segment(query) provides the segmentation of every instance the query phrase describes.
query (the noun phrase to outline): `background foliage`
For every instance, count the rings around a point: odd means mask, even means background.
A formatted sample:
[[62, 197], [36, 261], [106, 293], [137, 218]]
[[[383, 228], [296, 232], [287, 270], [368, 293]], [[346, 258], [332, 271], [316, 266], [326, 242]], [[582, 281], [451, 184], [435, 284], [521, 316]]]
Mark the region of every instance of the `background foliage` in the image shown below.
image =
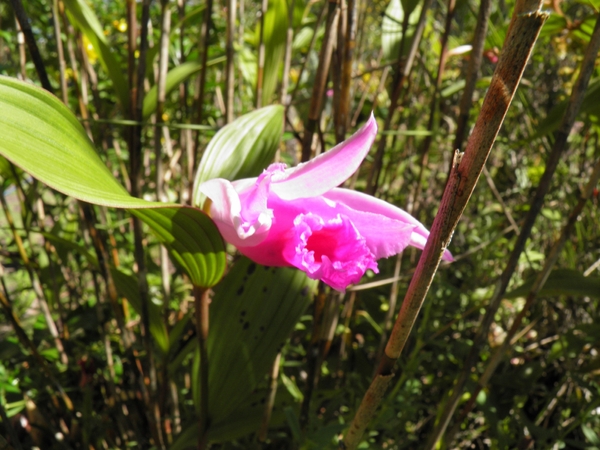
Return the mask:
[[[22, 98], [1, 90], [3, 148], [12, 147], [12, 160], [29, 158], [62, 182], [77, 170], [110, 192], [113, 175], [134, 197], [168, 204], [156, 209], [138, 209], [133, 213], [158, 234], [141, 233], [128, 211], [84, 204], [49, 188], [8, 161], [0, 159], [0, 282], [0, 449], [7, 440], [15, 448], [195, 448], [201, 407], [201, 359], [194, 314], [194, 286], [213, 286], [224, 270], [223, 247], [206, 223], [206, 241], [192, 233], [189, 244], [167, 257], [168, 238], [201, 223], [173, 203], [201, 205], [193, 184], [215, 176], [236, 177], [256, 176], [274, 157], [291, 165], [308, 155], [328, 149], [358, 127], [373, 110], [380, 123], [381, 154], [375, 148], [350, 185], [403, 207], [430, 227], [439, 203], [457, 141], [461, 96], [469, 82], [467, 72], [481, 1], [428, 1], [407, 0], [341, 2], [342, 20], [331, 21], [336, 2], [281, 0], [259, 2], [196, 0], [125, 2], [34, 0], [23, 5], [48, 78], [46, 86], [14, 18], [18, 1], [0, 3], [0, 74], [50, 88], [81, 123], [32, 106], [38, 121], [66, 130], [60, 145], [95, 149], [108, 170], [92, 170], [88, 160], [45, 166], [31, 148], [43, 153], [48, 132], [7, 108], [24, 108]], [[580, 110], [539, 215], [497, 312], [488, 305], [542, 176], [597, 19], [600, 5], [596, 0], [566, 0], [545, 3], [549, 14], [483, 175], [449, 246], [457, 261], [440, 269], [400, 363], [397, 376], [360, 448], [425, 448], [472, 347], [483, 315], [492, 313], [491, 326], [480, 331], [485, 337], [450, 427], [455, 429], [442, 445], [448, 448], [600, 448], [600, 213], [597, 187], [585, 205], [553, 271], [486, 386], [479, 392], [477, 381], [525, 303], [528, 287], [541, 268], [600, 156], [600, 73], [596, 63]], [[213, 290], [207, 350], [213, 399], [209, 436], [214, 448], [337, 448], [337, 439], [349, 424], [372, 377], [420, 252], [412, 251], [379, 263], [380, 270], [343, 295], [315, 285], [297, 270], [260, 268], [228, 250], [226, 276]], [[504, 41], [515, 1], [492, 2], [481, 63], [467, 124], [476, 118]], [[209, 240], [217, 253], [210, 282], [202, 283], [199, 276]], [[421, 15], [426, 21], [408, 77], [402, 77]], [[113, 193], [126, 203], [104, 205], [138, 208], [140, 203], [115, 184]], [[30, 141], [11, 139], [29, 125]], [[176, 258], [192, 248], [196, 259]], [[475, 408], [460, 413], [471, 398]], [[330, 62], [323, 50], [331, 43]]]

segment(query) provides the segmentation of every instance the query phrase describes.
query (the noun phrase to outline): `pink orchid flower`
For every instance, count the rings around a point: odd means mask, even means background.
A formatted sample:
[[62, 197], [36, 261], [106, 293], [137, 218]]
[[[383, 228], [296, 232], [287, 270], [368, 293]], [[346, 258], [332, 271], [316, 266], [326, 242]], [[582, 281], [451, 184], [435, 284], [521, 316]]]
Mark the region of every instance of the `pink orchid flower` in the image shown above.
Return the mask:
[[[423, 249], [429, 233], [422, 224], [406, 212], [386, 202], [359, 192], [338, 187], [355, 172], [369, 151], [377, 132], [377, 123], [372, 115], [367, 123], [350, 138], [312, 160], [292, 168], [280, 163], [271, 164], [258, 178], [230, 181], [223, 179], [213, 179], [200, 184], [200, 191], [210, 199], [210, 214], [226, 241], [236, 246], [242, 254], [262, 265], [295, 267], [305, 271], [310, 278], [322, 280], [336, 290], [344, 291], [348, 285], [357, 283], [369, 268], [378, 274], [377, 260], [400, 253], [409, 245]], [[444, 259], [452, 261], [451, 252], [445, 251]]]

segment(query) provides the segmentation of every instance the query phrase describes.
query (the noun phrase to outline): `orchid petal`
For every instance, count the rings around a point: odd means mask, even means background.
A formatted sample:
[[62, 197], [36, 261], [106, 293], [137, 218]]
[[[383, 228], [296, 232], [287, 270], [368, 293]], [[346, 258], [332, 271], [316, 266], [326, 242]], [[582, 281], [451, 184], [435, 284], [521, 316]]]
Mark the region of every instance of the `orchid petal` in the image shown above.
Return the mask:
[[[236, 246], [252, 246], [260, 244], [267, 236], [272, 222], [272, 212], [266, 208], [266, 196], [259, 193], [255, 195], [250, 207], [245, 204], [243, 209], [241, 199], [234, 187], [229, 181], [222, 179], [213, 179], [200, 184], [200, 191], [211, 200], [210, 215], [226, 241]], [[260, 212], [259, 205], [262, 201], [265, 208]], [[255, 190], [260, 191], [260, 186]]]
[[340, 185], [356, 171], [368, 153], [377, 133], [377, 123], [372, 113], [370, 118], [364, 126], [347, 140], [339, 144], [332, 149], [307, 162], [286, 170], [284, 180], [274, 179], [270, 189], [283, 200], [292, 200], [319, 196]]
[[[400, 221], [408, 225], [414, 226], [410, 239], [407, 245], [411, 245], [421, 249], [423, 249], [430, 233], [424, 225], [405, 211], [384, 201], [360, 192], [341, 188], [337, 188], [330, 191], [323, 195], [323, 197], [332, 201], [342, 204], [359, 211], [366, 211]], [[454, 259], [449, 251], [445, 250], [442, 258], [447, 261], [454, 261]]]

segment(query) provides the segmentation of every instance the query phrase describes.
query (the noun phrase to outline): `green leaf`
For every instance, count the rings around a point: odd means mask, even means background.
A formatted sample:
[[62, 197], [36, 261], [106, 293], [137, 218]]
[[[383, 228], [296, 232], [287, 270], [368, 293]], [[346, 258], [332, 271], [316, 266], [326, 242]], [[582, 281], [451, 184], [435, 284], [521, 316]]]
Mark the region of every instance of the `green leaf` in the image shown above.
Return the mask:
[[593, 429], [584, 424], [582, 424], [581, 427], [583, 433], [588, 441], [592, 444], [596, 446], [600, 446], [600, 438], [596, 432], [592, 430]]
[[232, 414], [245, 403], [259, 383], [263, 381], [276, 356], [310, 301], [317, 282], [308, 278], [303, 272], [290, 268], [271, 268], [259, 266], [246, 258], [241, 258], [216, 288], [210, 311], [211, 328], [207, 344], [209, 363], [209, 412], [212, 426], [217, 427], [228, 422]]
[[278, 78], [281, 72], [280, 67], [283, 61], [284, 56], [288, 22], [288, 9], [286, 0], [270, 0], [264, 20], [264, 30], [263, 37], [265, 48], [265, 59], [263, 79], [262, 104], [269, 104], [276, 90]]
[[225, 254], [223, 241], [214, 223], [200, 210], [178, 205], [147, 201], [130, 196], [113, 176], [99, 157], [81, 125], [66, 107], [55, 97], [40, 88], [6, 77], [0, 77], [0, 137], [0, 153], [15, 164], [49, 186], [65, 194], [87, 202], [105, 206], [125, 208], [149, 225], [160, 241], [169, 248], [174, 259], [184, 268], [195, 285], [209, 288], [221, 278], [225, 267]]
[[112, 51], [104, 33], [104, 31], [97, 17], [94, 12], [84, 0], [63, 0], [70, 20], [88, 39], [97, 53], [101, 64], [107, 73], [112, 82], [114, 90], [123, 110], [127, 112], [129, 101], [129, 88], [118, 59]]
[[259, 109], [240, 117], [233, 122], [220, 129], [210, 142], [200, 162], [195, 180], [192, 199], [194, 205], [202, 205], [203, 198], [198, 186], [203, 182], [215, 178], [223, 178], [231, 180], [258, 176], [262, 171], [273, 159], [279, 144], [283, 125], [283, 106], [274, 105]]
[[210, 218], [200, 210], [191, 207], [178, 206], [160, 208], [129, 210], [129, 212], [139, 218], [150, 227], [161, 243], [168, 248], [173, 259], [184, 269], [194, 285], [201, 287], [210, 287], [219, 282], [225, 270], [226, 261], [224, 243], [218, 230]]
[[[184, 81], [201, 70], [203, 65], [199, 62], [186, 62], [172, 69], [167, 73], [165, 89], [167, 94], [168, 94], [180, 85]], [[143, 108], [143, 119], [147, 119], [155, 112], [157, 105], [157, 87], [155, 84], [144, 97]], [[221, 56], [208, 61], [207, 62], [207, 67], [217, 64], [226, 60], [226, 56]]]
[[409, 15], [407, 33], [402, 51], [403, 56], [409, 48], [411, 38], [414, 32], [414, 27], [418, 21], [421, 8], [415, 5], [413, 0], [409, 6], [413, 9], [405, 11], [402, 0], [391, 0], [386, 8], [382, 23], [382, 31], [381, 36], [383, 55], [384, 60], [389, 61], [396, 61], [400, 56], [400, 46], [402, 39], [402, 24], [407, 11]]
[[123, 208], [150, 207], [154, 204], [130, 196], [114, 177], [99, 157], [81, 124], [63, 103], [51, 94], [35, 86], [0, 75], [0, 153], [9, 160], [49, 186], [68, 195], [90, 203]]
[[[116, 288], [120, 295], [126, 298], [137, 313], [142, 315], [142, 300], [140, 296], [138, 281], [136, 276], [127, 274], [116, 268], [111, 268], [111, 272]], [[169, 336], [165, 324], [163, 323], [161, 307], [151, 301], [148, 304], [148, 310], [150, 329], [151, 334], [163, 354], [167, 353], [169, 349]]]
[[[580, 272], [570, 269], [556, 269], [551, 272], [544, 286], [540, 291], [539, 296], [546, 296], [567, 295], [571, 296], [600, 298], [600, 277], [584, 277]], [[527, 296], [535, 280], [535, 275], [516, 289], [506, 294], [505, 297], [509, 299]]]

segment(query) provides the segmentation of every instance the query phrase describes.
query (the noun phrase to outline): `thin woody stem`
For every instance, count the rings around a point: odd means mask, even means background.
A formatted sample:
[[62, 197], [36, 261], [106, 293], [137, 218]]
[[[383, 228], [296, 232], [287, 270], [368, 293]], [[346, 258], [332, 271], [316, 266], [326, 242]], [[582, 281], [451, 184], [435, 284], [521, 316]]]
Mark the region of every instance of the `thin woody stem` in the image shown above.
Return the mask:
[[574, 226], [600, 177], [600, 160], [597, 160], [591, 176], [576, 205], [573, 209], [559, 237], [554, 243], [543, 267], [536, 277], [528, 295], [525, 304], [514, 320], [501, 345], [496, 349], [478, 382], [469, 400], [461, 412], [460, 416], [445, 437], [446, 444], [451, 443], [458, 431], [463, 420], [473, 408], [479, 393], [485, 387], [507, 353], [515, 342], [514, 338], [519, 330], [524, 319], [550, 275], [552, 269], [556, 263], [567, 240], [573, 230]]
[[425, 448], [433, 448], [434, 442], [441, 438], [459, 402], [466, 382], [477, 359], [478, 353], [485, 340], [491, 324], [512, 276], [517, 266], [519, 258], [531, 233], [535, 221], [542, 208], [543, 201], [550, 188], [551, 182], [561, 156], [567, 148], [567, 139], [583, 100], [586, 89], [594, 67], [596, 57], [600, 48], [600, 21], [597, 21], [595, 29], [581, 66], [580, 74], [573, 88], [568, 106], [561, 125], [555, 134], [555, 142], [545, 164], [545, 170], [531, 202], [529, 210], [520, 228], [521, 230], [491, 298], [488, 303], [487, 309], [473, 342], [471, 349], [465, 360], [462, 370], [457, 379], [451, 396], [445, 406], [437, 426], [430, 436], [431, 445]]
[[377, 373], [362, 402], [341, 446], [348, 449], [355, 449], [359, 443], [363, 433], [381, 402], [394, 375], [394, 366], [406, 343], [447, 246], [476, 185], [521, 78], [534, 44], [547, 15], [540, 11], [542, 1], [522, 0], [517, 2], [509, 27], [504, 47], [479, 116], [464, 154], [456, 151], [450, 176], [428, 240], [420, 259], [414, 276], [410, 284]]
[[196, 327], [200, 356], [200, 411], [198, 421], [198, 439], [197, 446], [198, 450], [203, 450], [208, 448], [208, 444], [207, 433], [209, 426], [208, 408], [209, 404], [209, 387], [208, 382], [209, 368], [207, 344], [209, 329], [209, 304], [208, 289], [194, 286], [193, 291], [195, 306]]

